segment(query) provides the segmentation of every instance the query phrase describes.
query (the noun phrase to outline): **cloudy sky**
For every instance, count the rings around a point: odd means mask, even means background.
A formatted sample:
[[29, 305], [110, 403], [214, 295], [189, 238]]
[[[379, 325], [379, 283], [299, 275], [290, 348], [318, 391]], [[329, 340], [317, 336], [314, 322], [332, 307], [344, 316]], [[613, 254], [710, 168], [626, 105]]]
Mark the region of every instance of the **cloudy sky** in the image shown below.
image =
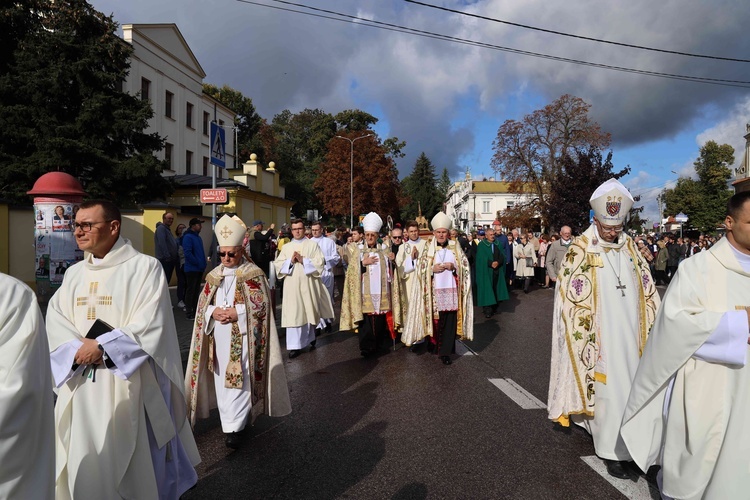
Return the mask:
[[[113, 16], [118, 23], [175, 23], [207, 73], [206, 82], [234, 87], [252, 99], [260, 115], [270, 120], [280, 111], [319, 108], [331, 113], [359, 107], [380, 119], [375, 130], [384, 138], [394, 135], [407, 142], [406, 157], [398, 162], [403, 176], [410, 172], [417, 156], [424, 151], [440, 171], [445, 166], [457, 181], [468, 168], [474, 176], [491, 177], [492, 142], [504, 120], [518, 119], [568, 92], [589, 101], [593, 118], [612, 135], [615, 168], [631, 165], [633, 171], [624, 181], [634, 194], [642, 194], [647, 218], [658, 220], [655, 197], [664, 186], [670, 187], [679, 175], [691, 175], [699, 147], [709, 139], [735, 146], [737, 163], [743, 160], [745, 125], [750, 121], [750, 63], [691, 57], [588, 41], [449, 12], [400, 0], [241, 0], [90, 0], [96, 9]], [[750, 13], [744, 0], [695, 0], [689, 3], [675, 0], [633, 0], [629, 2], [512, 0], [419, 0], [426, 3], [504, 21], [619, 43], [725, 58], [750, 59]], [[481, 43], [592, 63], [669, 74], [749, 82], [742, 87], [711, 85], [586, 66], [366, 26], [363, 19]]]

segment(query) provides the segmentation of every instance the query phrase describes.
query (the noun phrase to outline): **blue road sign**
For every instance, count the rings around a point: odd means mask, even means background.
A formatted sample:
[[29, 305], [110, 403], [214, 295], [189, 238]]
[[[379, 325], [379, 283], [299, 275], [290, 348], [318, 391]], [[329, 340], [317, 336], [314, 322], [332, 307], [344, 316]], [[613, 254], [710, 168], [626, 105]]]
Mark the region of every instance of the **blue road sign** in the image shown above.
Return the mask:
[[210, 163], [221, 168], [226, 168], [226, 146], [225, 133], [224, 129], [214, 122], [211, 122], [210, 131], [210, 136], [211, 140], [210, 145]]

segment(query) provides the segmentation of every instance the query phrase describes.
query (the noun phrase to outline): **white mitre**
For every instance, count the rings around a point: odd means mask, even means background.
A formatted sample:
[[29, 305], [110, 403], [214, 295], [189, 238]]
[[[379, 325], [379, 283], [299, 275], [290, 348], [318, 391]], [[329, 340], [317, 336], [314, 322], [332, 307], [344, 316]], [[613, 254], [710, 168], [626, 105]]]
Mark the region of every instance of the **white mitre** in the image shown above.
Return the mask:
[[223, 215], [217, 222], [214, 230], [218, 243], [219, 247], [233, 247], [242, 246], [247, 228], [243, 221], [238, 217], [236, 215], [231, 217], [227, 215]]
[[598, 187], [592, 195], [590, 199], [590, 204], [596, 217], [600, 223], [611, 226], [619, 225], [623, 223], [634, 203], [633, 197], [624, 185], [614, 178], [608, 180]]
[[379, 232], [383, 225], [383, 221], [378, 214], [374, 212], [369, 212], [364, 218], [362, 224], [365, 232]]
[[431, 225], [433, 230], [441, 229], [445, 229], [449, 230], [452, 226], [452, 221], [448, 215], [441, 211], [436, 214], [431, 221]]

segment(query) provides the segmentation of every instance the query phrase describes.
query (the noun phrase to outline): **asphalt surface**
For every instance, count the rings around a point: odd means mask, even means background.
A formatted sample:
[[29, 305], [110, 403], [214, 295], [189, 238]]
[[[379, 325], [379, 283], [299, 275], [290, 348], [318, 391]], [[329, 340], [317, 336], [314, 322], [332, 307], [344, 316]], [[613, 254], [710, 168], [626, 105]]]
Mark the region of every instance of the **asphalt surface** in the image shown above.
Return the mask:
[[[565, 429], [548, 421], [544, 408], [523, 409], [489, 380], [510, 379], [543, 404], [547, 402], [553, 297], [553, 290], [533, 288], [529, 294], [514, 289], [495, 317], [486, 320], [478, 307], [475, 311], [474, 341], [460, 346], [451, 366], [444, 366], [431, 353], [415, 354], [401, 345], [373, 359], [361, 359], [355, 334], [335, 331], [319, 337], [317, 349], [285, 362], [293, 410], [289, 416], [281, 418], [260, 417], [243, 433], [243, 447], [236, 451], [226, 448], [217, 413], [195, 425], [195, 434], [202, 459], [197, 486], [182, 497], [187, 499], [238, 498], [293, 498], [316, 499], [343, 498], [382, 499], [470, 498], [475, 499], [591, 499], [628, 498], [583, 460], [595, 454], [590, 436], [578, 428]], [[189, 348], [191, 324], [182, 311], [174, 309], [184, 362]], [[283, 350], [285, 343], [284, 331], [278, 329]], [[652, 490], [646, 497], [629, 496], [633, 498], [658, 498]], [[646, 484], [634, 475], [632, 483]]]

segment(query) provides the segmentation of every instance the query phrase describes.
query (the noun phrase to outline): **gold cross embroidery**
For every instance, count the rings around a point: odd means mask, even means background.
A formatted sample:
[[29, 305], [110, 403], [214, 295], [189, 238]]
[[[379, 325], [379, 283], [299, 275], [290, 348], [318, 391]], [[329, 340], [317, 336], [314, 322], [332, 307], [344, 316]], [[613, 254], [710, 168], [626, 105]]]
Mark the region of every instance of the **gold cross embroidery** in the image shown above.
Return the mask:
[[99, 283], [97, 282], [90, 282], [89, 291], [89, 295], [85, 297], [76, 297], [76, 306], [88, 306], [86, 320], [96, 320], [96, 306], [99, 305], [108, 306], [112, 305], [112, 296], [103, 296], [97, 295]]
[[223, 238], [225, 239], [229, 237], [229, 235], [233, 234], [233, 232], [229, 227], [225, 225], [222, 229], [220, 233]]

